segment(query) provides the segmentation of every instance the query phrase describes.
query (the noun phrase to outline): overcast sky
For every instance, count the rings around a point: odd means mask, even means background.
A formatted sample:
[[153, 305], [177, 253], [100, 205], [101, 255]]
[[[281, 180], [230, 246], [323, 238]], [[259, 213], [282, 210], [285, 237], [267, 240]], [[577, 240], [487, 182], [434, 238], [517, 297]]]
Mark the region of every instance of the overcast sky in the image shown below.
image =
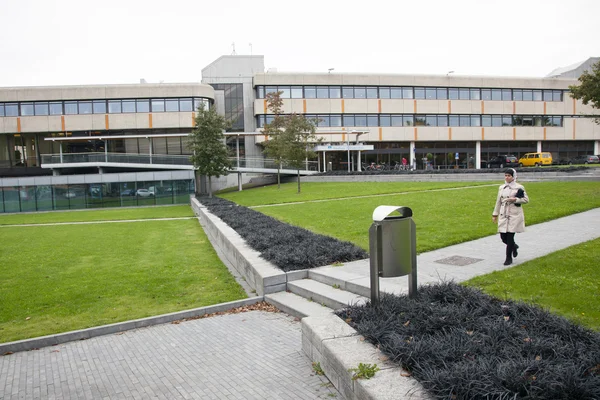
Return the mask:
[[332, 67], [335, 73], [351, 72], [421, 74], [445, 74], [453, 70], [455, 75], [544, 76], [555, 68], [569, 65], [600, 54], [600, 0], [371, 0], [367, 1], [335, 0], [266, 1], [260, 0], [107, 0], [95, 2], [84, 0], [0, 0], [0, 86], [139, 83], [141, 77], [150, 82], [196, 82], [201, 80], [201, 69], [222, 55], [232, 54], [234, 42], [236, 54], [265, 55], [265, 68], [275, 68], [279, 71], [325, 72]]

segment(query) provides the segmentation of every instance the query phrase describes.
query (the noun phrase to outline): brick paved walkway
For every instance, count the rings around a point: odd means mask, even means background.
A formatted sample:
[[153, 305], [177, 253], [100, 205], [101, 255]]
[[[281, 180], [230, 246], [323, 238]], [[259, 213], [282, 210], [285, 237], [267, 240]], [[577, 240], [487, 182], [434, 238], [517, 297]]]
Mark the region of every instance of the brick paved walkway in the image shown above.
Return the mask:
[[286, 314], [253, 311], [245, 313], [218, 316], [175, 324], [166, 324], [25, 352], [0, 357], [0, 399], [258, 399], [321, 399], [341, 397], [325, 377], [315, 375], [310, 362], [301, 349], [300, 323]]

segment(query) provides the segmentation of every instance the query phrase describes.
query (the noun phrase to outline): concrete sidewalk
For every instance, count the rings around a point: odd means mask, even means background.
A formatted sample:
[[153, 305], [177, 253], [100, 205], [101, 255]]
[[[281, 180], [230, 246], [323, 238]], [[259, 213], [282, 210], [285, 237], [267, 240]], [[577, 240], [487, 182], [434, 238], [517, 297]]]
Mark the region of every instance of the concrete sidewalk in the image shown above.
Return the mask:
[[[531, 226], [526, 227], [526, 232], [515, 234], [515, 241], [520, 247], [518, 256], [510, 266], [504, 266], [505, 248], [498, 234], [421, 254], [417, 257], [418, 277], [418, 285], [448, 280], [459, 282], [495, 271], [505, 269], [546, 255], [559, 250], [600, 237], [600, 208]], [[370, 280], [369, 259], [347, 263], [339, 267], [330, 266], [313, 269], [311, 271], [345, 281], [353, 286], [361, 287], [363, 295], [369, 294]], [[382, 291], [399, 294], [408, 292], [408, 276], [396, 278], [380, 278], [380, 287]]]

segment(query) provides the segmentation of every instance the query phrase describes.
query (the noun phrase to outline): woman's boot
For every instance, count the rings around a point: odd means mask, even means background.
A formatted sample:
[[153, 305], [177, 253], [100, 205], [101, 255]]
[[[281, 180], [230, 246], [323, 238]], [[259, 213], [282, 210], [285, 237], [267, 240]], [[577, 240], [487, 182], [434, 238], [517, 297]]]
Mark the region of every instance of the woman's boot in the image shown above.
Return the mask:
[[512, 264], [513, 260], [512, 261], [512, 256], [513, 250], [512, 246], [508, 245], [507, 244], [506, 251], [506, 258], [504, 264], [506, 266]]

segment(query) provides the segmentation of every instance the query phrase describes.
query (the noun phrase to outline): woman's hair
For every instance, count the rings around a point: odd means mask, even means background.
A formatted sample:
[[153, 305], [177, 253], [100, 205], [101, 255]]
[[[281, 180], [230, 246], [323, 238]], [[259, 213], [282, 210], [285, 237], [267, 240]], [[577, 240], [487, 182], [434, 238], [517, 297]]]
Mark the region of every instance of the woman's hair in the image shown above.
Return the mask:
[[517, 178], [517, 174], [516, 170], [512, 168], [507, 168], [509, 169], [505, 170], [505, 174], [509, 174], [510, 175], [515, 179]]

